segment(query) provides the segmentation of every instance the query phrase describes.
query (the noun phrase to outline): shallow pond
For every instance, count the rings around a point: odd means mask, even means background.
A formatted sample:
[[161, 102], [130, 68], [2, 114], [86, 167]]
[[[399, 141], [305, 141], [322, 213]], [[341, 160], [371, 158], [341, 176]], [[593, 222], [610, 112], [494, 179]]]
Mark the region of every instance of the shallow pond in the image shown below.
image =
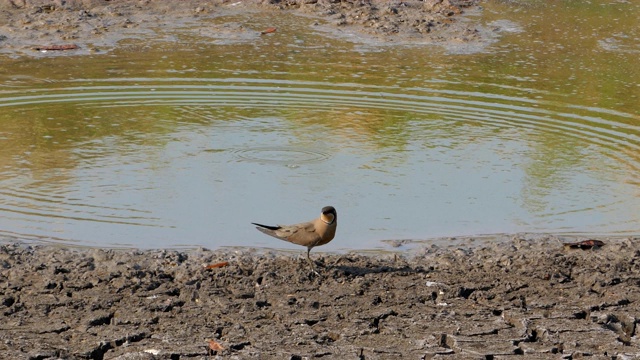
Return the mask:
[[156, 41], [124, 41], [118, 51], [95, 55], [1, 59], [0, 80], [0, 235], [9, 238], [102, 247], [204, 247], [241, 246], [297, 248], [258, 233], [249, 222], [288, 224], [313, 219], [324, 205], [335, 205], [339, 214], [338, 236], [322, 250], [386, 248], [385, 238], [438, 241], [440, 237], [521, 232], [568, 234], [630, 235], [640, 233], [640, 28], [640, 6], [634, 2], [564, 1], [541, 6], [488, 3], [480, 16], [485, 27], [506, 30], [499, 40], [479, 52], [453, 51], [431, 46], [383, 46], [325, 35], [306, 18], [269, 19], [255, 15], [215, 19], [217, 25], [250, 23], [258, 29], [277, 25], [278, 32], [260, 37], [204, 41], [193, 31], [170, 33], [158, 29]]

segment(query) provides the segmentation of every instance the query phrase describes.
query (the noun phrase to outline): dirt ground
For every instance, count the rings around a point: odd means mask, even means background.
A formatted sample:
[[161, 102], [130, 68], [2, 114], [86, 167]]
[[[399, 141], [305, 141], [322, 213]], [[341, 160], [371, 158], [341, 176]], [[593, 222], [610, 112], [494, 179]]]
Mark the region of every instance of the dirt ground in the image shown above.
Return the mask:
[[[279, 359], [375, 359], [408, 358], [487, 359], [507, 357], [566, 359], [628, 359], [640, 357], [640, 343], [636, 329], [640, 307], [640, 239], [605, 239], [602, 247], [583, 250], [567, 248], [554, 236], [515, 236], [505, 243], [463, 241], [451, 246], [428, 246], [397, 254], [313, 254], [320, 276], [311, 274], [302, 249], [299, 256], [247, 250], [140, 251], [126, 250], [76, 249], [8, 243], [0, 247], [0, 359], [184, 359], [188, 358]], [[223, 267], [205, 268], [222, 262]]]

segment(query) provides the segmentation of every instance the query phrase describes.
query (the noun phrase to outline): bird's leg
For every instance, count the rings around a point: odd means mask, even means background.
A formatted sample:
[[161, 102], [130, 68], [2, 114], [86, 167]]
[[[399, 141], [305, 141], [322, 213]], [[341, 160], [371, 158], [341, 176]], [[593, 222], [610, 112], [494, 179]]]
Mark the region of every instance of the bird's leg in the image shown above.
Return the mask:
[[315, 269], [314, 263], [313, 262], [310, 258], [310, 252], [311, 248], [308, 248], [307, 254], [307, 258], [312, 271], [315, 275], [320, 276], [320, 275]]

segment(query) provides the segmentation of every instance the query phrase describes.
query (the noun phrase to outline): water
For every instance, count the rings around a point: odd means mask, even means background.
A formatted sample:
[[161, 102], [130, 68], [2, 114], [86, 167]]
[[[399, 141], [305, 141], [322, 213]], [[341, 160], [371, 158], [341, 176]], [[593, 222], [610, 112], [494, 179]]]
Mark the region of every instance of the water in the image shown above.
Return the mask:
[[[455, 54], [433, 47], [387, 47], [333, 40], [318, 33], [303, 19], [267, 19], [257, 28], [276, 25], [279, 31], [272, 36], [208, 45], [189, 32], [177, 35], [182, 41], [139, 44], [131, 40], [115, 53], [77, 57], [4, 59], [0, 75], [0, 235], [9, 238], [97, 247], [204, 247], [245, 246], [297, 248], [258, 233], [249, 222], [288, 224], [313, 219], [326, 204], [337, 207], [339, 218], [338, 237], [323, 250], [387, 248], [386, 238], [428, 240], [448, 236], [540, 232], [579, 235], [636, 235], [640, 233], [640, 62], [639, 5], [620, 2], [563, 2], [545, 6], [489, 4], [481, 16], [484, 24], [509, 30], [502, 39], [478, 54]], [[240, 20], [217, 18], [217, 22]]]

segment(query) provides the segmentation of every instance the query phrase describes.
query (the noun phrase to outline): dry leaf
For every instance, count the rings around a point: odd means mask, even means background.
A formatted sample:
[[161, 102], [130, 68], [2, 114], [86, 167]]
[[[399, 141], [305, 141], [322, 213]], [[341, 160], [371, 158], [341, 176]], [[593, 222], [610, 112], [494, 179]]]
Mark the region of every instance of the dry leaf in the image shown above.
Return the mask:
[[266, 29], [261, 32], [262, 35], [266, 34], [273, 33], [278, 29], [274, 27], [270, 27]]
[[212, 351], [223, 351], [224, 349], [219, 343], [213, 340], [209, 340], [208, 343], [209, 349]]
[[229, 262], [219, 262], [221, 263], [212, 264], [205, 267], [207, 269], [211, 269], [224, 267], [229, 265]]

